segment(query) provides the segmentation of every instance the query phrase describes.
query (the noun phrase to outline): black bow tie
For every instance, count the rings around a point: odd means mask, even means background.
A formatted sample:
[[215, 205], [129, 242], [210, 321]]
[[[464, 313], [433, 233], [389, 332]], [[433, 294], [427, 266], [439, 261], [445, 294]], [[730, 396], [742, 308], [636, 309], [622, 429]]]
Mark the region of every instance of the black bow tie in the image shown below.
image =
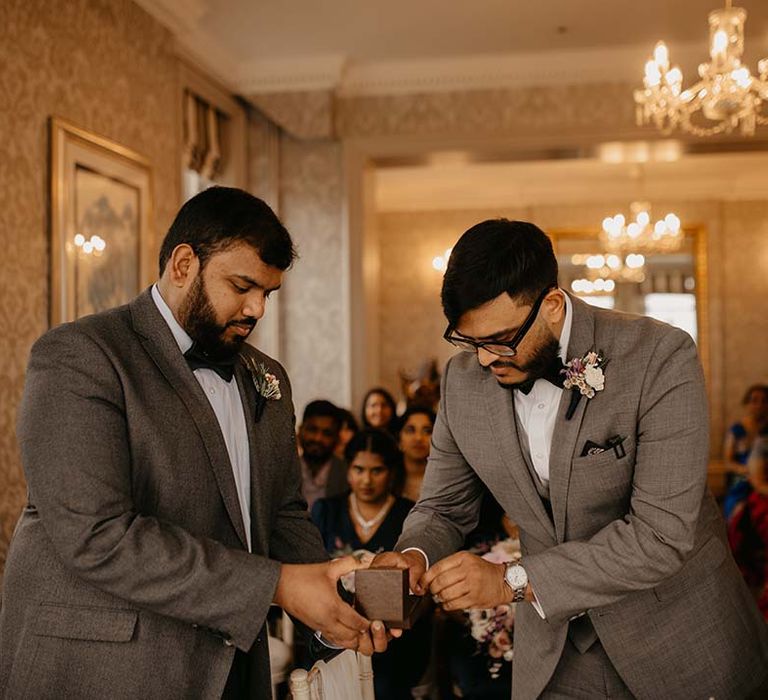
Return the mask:
[[558, 356], [549, 366], [543, 375], [539, 377], [530, 378], [513, 387], [517, 390], [521, 392], [525, 395], [529, 394], [535, 382], [539, 379], [543, 379], [551, 383], [558, 388], [563, 388], [565, 378], [562, 370], [566, 368]]
[[225, 359], [214, 359], [209, 357], [200, 347], [195, 341], [192, 346], [183, 355], [192, 371], [200, 368], [204, 368], [212, 370], [218, 374], [224, 381], [230, 382], [233, 376], [237, 356]]

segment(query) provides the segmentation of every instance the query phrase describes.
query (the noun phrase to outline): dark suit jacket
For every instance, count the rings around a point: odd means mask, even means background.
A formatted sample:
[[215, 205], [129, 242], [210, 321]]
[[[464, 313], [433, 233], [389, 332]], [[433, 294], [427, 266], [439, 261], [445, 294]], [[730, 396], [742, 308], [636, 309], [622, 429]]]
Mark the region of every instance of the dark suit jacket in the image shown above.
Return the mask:
[[247, 551], [245, 533], [230, 462], [216, 416], [147, 290], [126, 306], [54, 328], [38, 340], [32, 351], [18, 426], [23, 465], [29, 488], [29, 500], [16, 529], [6, 565], [0, 626], [0, 696], [40, 698], [220, 698], [236, 648], [249, 652], [253, 680], [251, 697], [270, 698], [269, 658], [264, 622], [279, 576], [281, 562], [322, 561], [328, 556], [299, 496], [300, 473], [294, 434], [294, 419], [289, 382], [280, 364], [249, 347], [244, 349], [279, 378], [283, 398], [268, 402], [259, 421], [254, 420], [255, 388], [247, 369], [238, 364], [236, 379], [246, 413], [251, 459], [252, 554]]
[[[524, 565], [547, 618], [543, 621], [528, 602], [516, 606], [513, 698], [522, 700], [538, 697], [549, 680], [563, 651], [570, 617], [586, 611], [607, 654], [629, 688], [639, 698], [741, 698], [755, 688], [768, 663], [767, 630], [727, 548], [722, 520], [706, 487], [709, 441], [704, 382], [693, 341], [686, 333], [652, 319], [596, 309], [572, 297], [573, 321], [567, 359], [601, 349], [609, 362], [605, 370], [605, 388], [590, 400], [583, 397], [570, 421], [565, 417], [572, 393], [564, 390], [553, 435], [550, 459], [551, 520], [536, 489], [518, 438], [513, 396], [466, 352], [451, 359], [444, 376], [442, 396], [421, 498], [409, 516], [397, 548], [422, 547], [433, 563], [458, 549], [477, 521], [483, 482], [519, 528]], [[593, 456], [580, 456], [587, 440], [602, 444], [617, 434], [625, 438], [623, 457], [610, 450]]]

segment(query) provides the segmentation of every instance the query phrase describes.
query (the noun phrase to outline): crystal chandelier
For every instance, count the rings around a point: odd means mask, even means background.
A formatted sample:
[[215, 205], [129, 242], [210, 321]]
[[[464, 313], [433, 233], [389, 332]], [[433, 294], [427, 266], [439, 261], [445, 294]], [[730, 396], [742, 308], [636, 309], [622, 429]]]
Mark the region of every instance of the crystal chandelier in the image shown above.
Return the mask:
[[678, 250], [681, 246], [684, 238], [679, 217], [670, 211], [664, 218], [651, 223], [650, 206], [648, 202], [633, 202], [629, 207], [635, 219], [628, 224], [624, 215], [620, 213], [603, 220], [600, 238], [605, 248], [610, 252], [621, 255], [636, 253], [668, 253]]
[[[657, 42], [652, 59], [645, 64], [644, 89], [635, 91], [634, 98], [637, 104], [637, 119], [639, 126], [652, 123], [667, 135], [678, 127], [699, 137], [731, 132], [739, 126], [743, 135], [754, 136], [756, 125], [768, 125], [768, 114], [765, 110], [768, 99], [768, 57], [758, 61], [759, 78], [754, 76], [741, 60], [744, 50], [744, 26], [747, 14], [745, 9], [731, 6], [731, 0], [726, 0], [726, 8], [712, 11], [709, 15], [710, 37], [710, 61], [699, 65], [698, 72], [701, 80], [687, 89], [682, 90], [683, 74], [678, 66], [670, 67], [668, 48], [663, 42]], [[700, 112], [703, 118], [694, 123], [693, 118]]]

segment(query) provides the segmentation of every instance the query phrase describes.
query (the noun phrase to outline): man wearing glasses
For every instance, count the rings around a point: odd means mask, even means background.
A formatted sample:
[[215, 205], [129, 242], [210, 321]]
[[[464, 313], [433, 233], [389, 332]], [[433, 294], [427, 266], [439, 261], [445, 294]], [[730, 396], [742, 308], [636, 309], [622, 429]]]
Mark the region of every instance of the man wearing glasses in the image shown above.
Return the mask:
[[[557, 288], [558, 267], [549, 238], [533, 224], [500, 220], [485, 221], [468, 230], [454, 247], [443, 282], [442, 303], [449, 324], [444, 337], [462, 351], [448, 362], [421, 499], [407, 520], [396, 552], [378, 556], [375, 565], [408, 567], [413, 591], [431, 594], [449, 611], [517, 602], [513, 670], [513, 698], [743, 698], [762, 691], [768, 660], [767, 630], [728, 551], [721, 516], [706, 486], [709, 445], [705, 387], [693, 340], [684, 332], [649, 318], [595, 309]], [[476, 523], [484, 484], [520, 528], [522, 559], [502, 566], [458, 550]]]

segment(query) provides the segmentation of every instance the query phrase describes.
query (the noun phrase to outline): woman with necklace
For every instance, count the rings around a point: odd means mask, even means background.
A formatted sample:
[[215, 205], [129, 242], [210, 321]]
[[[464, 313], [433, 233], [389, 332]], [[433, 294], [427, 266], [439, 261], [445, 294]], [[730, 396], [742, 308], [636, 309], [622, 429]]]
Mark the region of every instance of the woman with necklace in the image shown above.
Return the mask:
[[[401, 458], [394, 440], [386, 433], [373, 429], [364, 429], [348, 443], [345, 454], [348, 465], [347, 477], [350, 488], [350, 494], [317, 500], [312, 509], [312, 519], [320, 530], [325, 547], [333, 555], [340, 555], [363, 549], [375, 553], [392, 550], [401, 532], [403, 523], [414, 502], [393, 494], [393, 486], [401, 468]], [[429, 618], [423, 618], [402, 638], [392, 640], [386, 652], [373, 656], [375, 697], [390, 700], [412, 700], [411, 688], [418, 684], [428, 664], [431, 647], [431, 626]]]
[[332, 554], [366, 549], [374, 553], [391, 549], [399, 537], [405, 517], [413, 506], [413, 502], [392, 494], [400, 461], [400, 457], [394, 440], [380, 430], [366, 429], [356, 435], [348, 444], [345, 453], [347, 460], [347, 478], [351, 492], [338, 497], [321, 499], [312, 507], [312, 518], [320, 530], [327, 550]]

